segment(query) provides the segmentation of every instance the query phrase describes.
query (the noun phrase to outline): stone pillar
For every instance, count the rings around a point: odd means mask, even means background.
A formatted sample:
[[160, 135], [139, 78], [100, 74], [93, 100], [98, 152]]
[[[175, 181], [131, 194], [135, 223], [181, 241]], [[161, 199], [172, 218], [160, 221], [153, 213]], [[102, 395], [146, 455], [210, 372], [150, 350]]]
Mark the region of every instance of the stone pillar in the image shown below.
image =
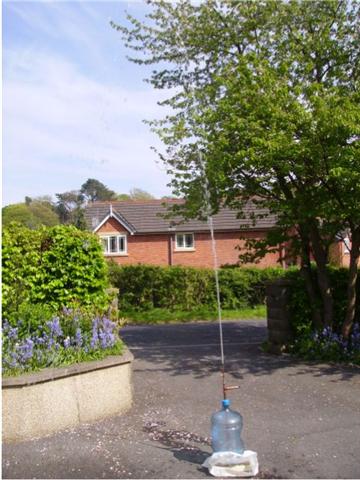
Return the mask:
[[266, 286], [267, 321], [268, 332], [269, 350], [272, 353], [280, 353], [284, 351], [286, 346], [293, 337], [290, 322], [289, 299], [289, 290], [290, 282], [285, 279], [279, 279]]
[[109, 312], [109, 316], [117, 318], [118, 312], [118, 301], [119, 289], [117, 288], [108, 288], [106, 291], [110, 298]]

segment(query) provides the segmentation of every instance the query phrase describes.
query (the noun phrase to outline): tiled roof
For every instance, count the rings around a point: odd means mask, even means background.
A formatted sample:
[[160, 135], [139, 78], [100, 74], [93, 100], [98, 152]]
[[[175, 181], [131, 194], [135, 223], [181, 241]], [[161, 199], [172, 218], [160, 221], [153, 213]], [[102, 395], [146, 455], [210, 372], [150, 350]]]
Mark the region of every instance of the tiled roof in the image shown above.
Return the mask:
[[[145, 201], [125, 201], [95, 202], [87, 206], [85, 212], [85, 219], [90, 230], [94, 230], [109, 214], [111, 208], [114, 214], [123, 219], [132, 227], [135, 233], [168, 233], [171, 223], [175, 223], [175, 230], [179, 232], [184, 232], [207, 231], [209, 228], [206, 221], [192, 219], [180, 224], [182, 220], [179, 216], [168, 219], [161, 217], [168, 211], [163, 200], [147, 200]], [[257, 219], [254, 226], [251, 216], [253, 214], [266, 214], [265, 210], [255, 206], [252, 202], [249, 202], [244, 209], [247, 219], [238, 219], [236, 211], [227, 208], [223, 208], [213, 216], [214, 231], [233, 231], [241, 229], [251, 230], [268, 229], [275, 225], [276, 219], [274, 215], [267, 215], [266, 217]], [[169, 205], [176, 203], [182, 203], [182, 200], [171, 200], [165, 202]]]

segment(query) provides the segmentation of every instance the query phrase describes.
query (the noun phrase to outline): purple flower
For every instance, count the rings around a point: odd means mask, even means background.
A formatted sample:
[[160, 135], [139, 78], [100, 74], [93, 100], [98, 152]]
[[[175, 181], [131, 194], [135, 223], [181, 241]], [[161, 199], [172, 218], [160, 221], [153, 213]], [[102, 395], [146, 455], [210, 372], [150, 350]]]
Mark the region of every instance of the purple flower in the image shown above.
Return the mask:
[[64, 343], [64, 348], [66, 349], [70, 347], [70, 337], [68, 337], [70, 336], [66, 337], [63, 343]]
[[33, 350], [34, 344], [33, 340], [30, 338], [26, 338], [24, 342], [23, 343], [19, 345], [18, 349], [20, 357], [21, 363], [25, 363], [32, 358], [33, 354]]
[[77, 328], [75, 336], [75, 342], [76, 346], [80, 348], [83, 344], [82, 334], [81, 333], [81, 329], [79, 328]]
[[98, 343], [99, 339], [98, 332], [99, 319], [97, 318], [95, 318], [92, 322], [92, 336], [90, 344], [91, 348], [94, 349]]
[[14, 327], [12, 327], [6, 320], [3, 325], [3, 333], [10, 339], [14, 339], [17, 337], [18, 333], [18, 328]]
[[62, 336], [63, 333], [60, 325], [60, 321], [58, 317], [54, 317], [52, 320], [52, 321], [47, 322], [47, 325], [50, 330], [50, 335], [54, 337]]
[[115, 336], [114, 331], [116, 324], [104, 316], [103, 318], [96, 318], [93, 320], [92, 329], [91, 348], [95, 348], [99, 344], [100, 348], [105, 349], [111, 347], [115, 344], [116, 340]]

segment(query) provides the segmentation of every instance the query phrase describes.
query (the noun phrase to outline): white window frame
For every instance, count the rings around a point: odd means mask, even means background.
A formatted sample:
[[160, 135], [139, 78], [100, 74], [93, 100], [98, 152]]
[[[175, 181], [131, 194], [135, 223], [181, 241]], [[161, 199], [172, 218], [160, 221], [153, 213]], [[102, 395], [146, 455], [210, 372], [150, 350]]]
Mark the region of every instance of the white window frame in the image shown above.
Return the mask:
[[[175, 251], [195, 251], [195, 242], [194, 233], [192, 232], [180, 232], [175, 234]], [[191, 247], [185, 246], [185, 236], [187, 235], [191, 235], [192, 237], [192, 245]], [[183, 238], [183, 246], [179, 246], [178, 243], [178, 237], [179, 237], [182, 236]]]
[[[99, 235], [100, 241], [103, 247], [103, 241], [106, 240], [107, 244], [107, 248], [104, 250], [103, 248], [103, 252], [105, 256], [124, 256], [128, 255], [127, 250], [127, 235], [125, 234], [114, 233], [110, 233], [105, 235], [106, 234]], [[110, 238], [113, 238], [111, 237], [116, 237], [117, 250], [114, 252], [110, 252]], [[120, 239], [124, 239], [124, 250], [120, 250]]]
[[350, 254], [351, 252], [351, 241], [348, 235], [342, 239], [344, 247], [343, 252], [344, 250], [344, 254]]

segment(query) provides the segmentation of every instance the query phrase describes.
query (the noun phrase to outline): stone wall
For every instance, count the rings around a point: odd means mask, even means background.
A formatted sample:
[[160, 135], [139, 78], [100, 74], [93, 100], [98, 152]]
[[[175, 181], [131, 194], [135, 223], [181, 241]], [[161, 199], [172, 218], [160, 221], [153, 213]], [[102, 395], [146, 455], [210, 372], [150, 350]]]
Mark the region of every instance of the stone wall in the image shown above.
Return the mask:
[[133, 355], [127, 350], [123, 355], [107, 357], [103, 360], [82, 363], [60, 368], [49, 368], [39, 372], [25, 374], [18, 377], [3, 378], [2, 383], [2, 416], [3, 442], [20, 441], [51, 434], [63, 429], [76, 426], [84, 422], [94, 422], [104, 418], [126, 412], [132, 406], [132, 365]]
[[288, 280], [280, 279], [267, 285], [266, 291], [268, 338], [270, 351], [274, 353], [281, 353], [284, 349], [285, 345], [292, 339], [292, 333], [290, 325], [289, 298], [289, 288], [290, 284]]

